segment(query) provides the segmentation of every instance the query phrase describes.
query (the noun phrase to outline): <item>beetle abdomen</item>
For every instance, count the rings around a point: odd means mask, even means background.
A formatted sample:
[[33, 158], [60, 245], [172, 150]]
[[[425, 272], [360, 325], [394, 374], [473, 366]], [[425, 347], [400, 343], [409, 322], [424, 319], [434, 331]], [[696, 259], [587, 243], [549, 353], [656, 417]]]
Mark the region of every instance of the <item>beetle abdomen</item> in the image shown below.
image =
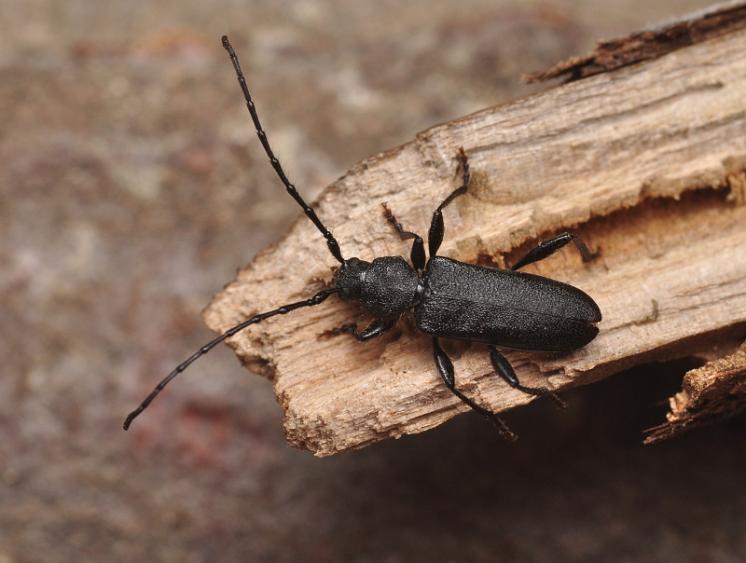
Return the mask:
[[513, 348], [555, 351], [573, 350], [590, 342], [599, 331], [595, 324], [601, 320], [601, 313], [595, 302], [586, 294], [573, 286], [535, 275], [468, 264], [442, 257], [434, 257], [429, 263], [425, 278], [425, 290], [422, 300], [415, 309], [418, 328], [424, 332], [440, 336], [489, 343]]

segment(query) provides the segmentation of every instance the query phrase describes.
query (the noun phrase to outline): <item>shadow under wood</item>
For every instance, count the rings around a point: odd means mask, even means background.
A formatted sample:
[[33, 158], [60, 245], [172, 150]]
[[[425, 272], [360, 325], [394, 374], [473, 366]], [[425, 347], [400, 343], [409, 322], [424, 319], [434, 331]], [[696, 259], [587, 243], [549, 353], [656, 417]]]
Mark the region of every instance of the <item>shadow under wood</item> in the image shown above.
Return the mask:
[[[378, 444], [356, 454], [320, 460], [325, 470], [315, 499], [324, 507], [323, 525], [333, 530], [340, 553], [365, 554], [372, 560], [440, 560], [494, 561], [498, 553], [501, 561], [573, 561], [582, 560], [613, 561], [626, 556], [634, 560], [655, 560], [656, 546], [678, 545], [683, 555], [699, 544], [707, 546], [714, 534], [733, 534], [744, 529], [737, 521], [725, 521], [717, 516], [741, 509], [743, 504], [733, 492], [740, 487], [741, 469], [746, 465], [746, 450], [739, 448], [746, 434], [743, 416], [705, 433], [698, 432], [655, 448], [641, 446], [642, 431], [664, 415], [667, 397], [680, 386], [683, 373], [701, 364], [699, 359], [687, 358], [665, 363], [650, 363], [621, 373], [597, 384], [565, 393], [570, 408], [562, 412], [548, 401], [540, 401], [504, 416], [522, 437], [515, 445], [501, 441], [492, 427], [476, 415], [462, 416], [426, 434]], [[728, 541], [720, 539], [720, 549], [728, 549]]]

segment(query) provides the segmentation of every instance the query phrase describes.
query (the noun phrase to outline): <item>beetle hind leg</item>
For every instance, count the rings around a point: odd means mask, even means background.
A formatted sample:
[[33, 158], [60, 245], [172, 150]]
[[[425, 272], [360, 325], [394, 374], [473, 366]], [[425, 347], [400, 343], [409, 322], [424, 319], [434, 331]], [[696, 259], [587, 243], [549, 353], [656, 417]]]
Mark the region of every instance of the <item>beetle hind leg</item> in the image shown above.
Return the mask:
[[439, 373], [449, 390], [461, 400], [475, 411], [486, 418], [495, 425], [501, 436], [510, 441], [517, 441], [517, 436], [498, 415], [480, 406], [456, 388], [454, 367], [452, 362], [440, 345], [437, 337], [433, 337], [433, 349], [435, 362]]
[[539, 396], [547, 396], [562, 408], [566, 408], [566, 403], [554, 392], [548, 388], [540, 387], [533, 387], [522, 385], [519, 380], [517, 375], [508, 360], [494, 346], [490, 345], [488, 347], [492, 364], [496, 372], [512, 387], [530, 395]]

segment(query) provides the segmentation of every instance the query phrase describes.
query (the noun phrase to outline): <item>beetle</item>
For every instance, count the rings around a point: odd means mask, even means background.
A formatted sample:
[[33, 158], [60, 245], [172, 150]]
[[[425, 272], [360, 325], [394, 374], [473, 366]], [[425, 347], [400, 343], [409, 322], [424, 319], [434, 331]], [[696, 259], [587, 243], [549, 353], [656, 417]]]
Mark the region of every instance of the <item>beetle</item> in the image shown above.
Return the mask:
[[516, 436], [499, 416], [477, 403], [457, 388], [453, 364], [439, 342], [441, 338], [457, 339], [486, 344], [494, 371], [510, 386], [529, 394], [550, 397], [562, 405], [562, 400], [548, 388], [524, 386], [507, 359], [496, 346], [537, 351], [572, 351], [585, 345], [597, 335], [602, 312], [592, 298], [576, 287], [547, 278], [518, 271], [522, 267], [546, 258], [570, 242], [574, 243], [586, 263], [597, 256], [578, 238], [567, 231], [540, 243], [509, 268], [503, 269], [467, 264], [437, 254], [445, 233], [443, 210], [457, 198], [467, 193], [471, 177], [468, 157], [462, 147], [456, 155], [462, 184], [447, 196], [434, 211], [428, 233], [428, 260], [422, 236], [404, 229], [387, 204], [383, 204], [384, 216], [402, 240], [412, 240], [409, 263], [401, 256], [378, 257], [370, 262], [354, 257], [344, 259], [338, 242], [290, 182], [272, 149], [261, 123], [237, 56], [227, 36], [222, 36], [222, 43], [230, 58], [258, 137], [274, 169], [287, 191], [323, 236], [330, 252], [340, 265], [334, 276], [332, 286], [321, 290], [312, 297], [257, 314], [231, 328], [199, 349], [167, 375], [134, 411], [128, 415], [123, 426], [126, 431], [170, 381], [221, 342], [255, 323], [305, 307], [317, 306], [334, 294], [344, 300], [358, 301], [375, 320], [361, 330], [354, 324], [347, 324], [325, 332], [329, 336], [347, 334], [362, 342], [380, 336], [395, 325], [403, 313], [413, 310], [418, 330], [430, 336], [436, 368], [446, 387], [472, 409], [493, 422], [504, 437], [513, 440]]

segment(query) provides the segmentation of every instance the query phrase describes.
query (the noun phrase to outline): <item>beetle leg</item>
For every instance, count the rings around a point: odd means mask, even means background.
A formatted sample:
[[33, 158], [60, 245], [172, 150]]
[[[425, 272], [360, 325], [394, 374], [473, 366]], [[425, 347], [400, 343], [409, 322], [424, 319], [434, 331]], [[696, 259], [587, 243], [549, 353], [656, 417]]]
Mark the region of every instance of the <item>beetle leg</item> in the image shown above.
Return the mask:
[[431, 223], [428, 235], [428, 240], [429, 254], [431, 258], [435, 256], [442, 242], [444, 235], [444, 223], [442, 214], [442, 210], [446, 207], [456, 198], [466, 193], [470, 180], [470, 169], [467, 156], [462, 146], [457, 154], [462, 175], [462, 185], [447, 196], [434, 212]]
[[565, 408], [566, 404], [558, 395], [548, 388], [526, 386], [521, 384], [513, 368], [507, 359], [493, 346], [489, 344], [490, 355], [492, 364], [497, 373], [512, 387], [525, 393], [537, 396], [548, 396], [557, 403], [560, 407]]
[[356, 338], [360, 342], [366, 341], [375, 337], [379, 336], [391, 328], [396, 324], [396, 319], [377, 319], [359, 333], [356, 324], [349, 324], [334, 328], [322, 334], [322, 336], [336, 336], [342, 334], [349, 334]]
[[568, 232], [564, 232], [548, 240], [540, 242], [537, 246], [530, 250], [526, 255], [513, 265], [510, 269], [517, 270], [526, 265], [531, 263], [536, 262], [548, 257], [561, 248], [570, 242], [573, 242], [580, 253], [582, 257], [583, 262], [590, 262], [599, 256], [599, 251], [592, 252], [584, 242], [576, 236]]
[[455, 375], [453, 363], [441, 347], [437, 338], [433, 336], [433, 349], [435, 362], [439, 373], [449, 390], [461, 400], [479, 414], [489, 419], [497, 428], [500, 434], [505, 438], [511, 441], [517, 440], [517, 436], [499, 416], [480, 406], [457, 389], [455, 385]]
[[410, 258], [415, 270], [422, 271], [425, 267], [426, 260], [423, 239], [417, 234], [413, 232], [404, 230], [401, 224], [396, 218], [385, 201], [382, 205], [386, 219], [395, 229], [402, 240], [414, 239], [411, 250]]

